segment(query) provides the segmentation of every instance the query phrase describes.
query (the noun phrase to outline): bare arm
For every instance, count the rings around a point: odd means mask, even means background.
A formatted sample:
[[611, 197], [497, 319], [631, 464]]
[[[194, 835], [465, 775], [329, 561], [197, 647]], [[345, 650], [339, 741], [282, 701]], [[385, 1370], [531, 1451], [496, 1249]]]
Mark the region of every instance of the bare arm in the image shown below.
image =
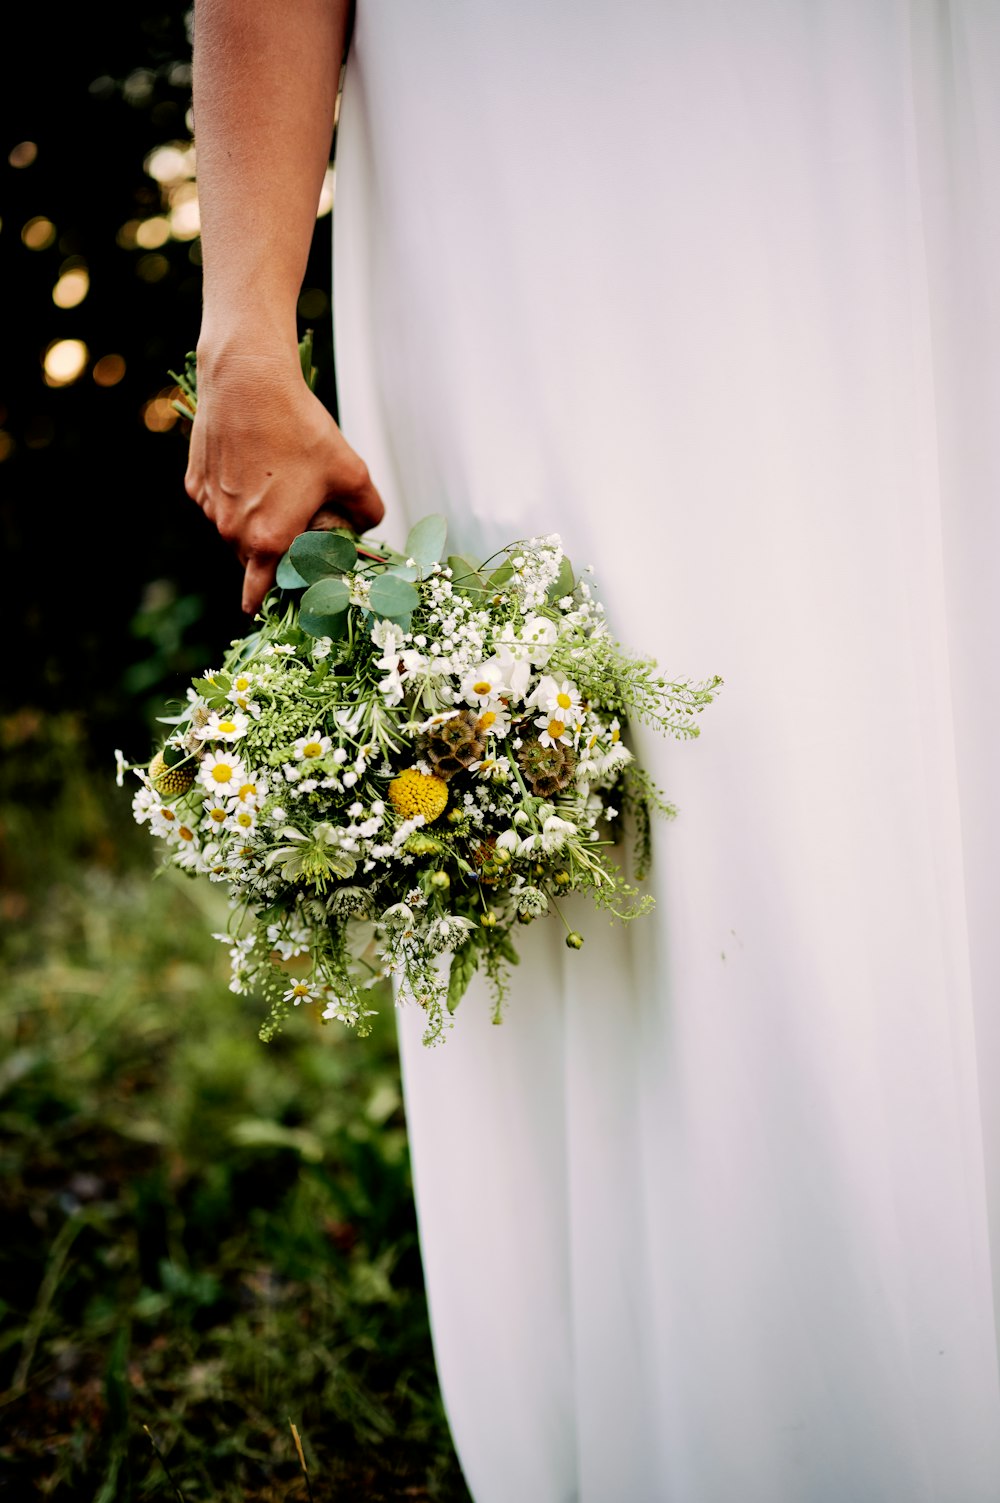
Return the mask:
[[204, 275], [204, 308], [198, 348], [198, 413], [192, 430], [186, 489], [237, 552], [245, 568], [243, 609], [255, 611], [273, 580], [276, 563], [294, 536], [305, 529], [327, 501], [359, 531], [380, 521], [385, 511], [363, 463], [302, 379], [297, 350], [296, 304], [305, 271], [331, 139], [334, 106], [350, 0], [197, 0], [195, 13], [194, 104]]

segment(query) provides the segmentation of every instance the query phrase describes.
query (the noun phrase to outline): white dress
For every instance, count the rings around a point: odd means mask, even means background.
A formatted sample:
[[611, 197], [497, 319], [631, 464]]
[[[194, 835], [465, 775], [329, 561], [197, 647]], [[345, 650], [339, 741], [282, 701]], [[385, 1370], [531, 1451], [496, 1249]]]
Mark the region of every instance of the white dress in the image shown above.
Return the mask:
[[1000, 587], [1000, 3], [962, 0], [358, 0], [338, 144], [335, 226], [335, 334], [343, 425], [388, 504], [384, 534], [400, 543], [411, 518], [444, 510], [458, 548], [484, 554], [517, 537], [557, 529], [577, 566], [590, 561], [615, 634], [677, 676], [722, 673], [726, 683], [693, 744], [640, 735], [637, 749], [681, 813], [655, 832], [654, 913], [623, 931], [576, 901], [585, 949], [570, 953], [555, 919], [527, 927], [507, 1021], [491, 1027], [486, 988], [473, 987], [443, 1048], [421, 1048], [422, 1015], [399, 1014], [407, 1110], [437, 1365], [457, 1448], [476, 1503], [990, 1503], [1000, 1500], [1000, 1394], [995, 1299], [1000, 1263]]

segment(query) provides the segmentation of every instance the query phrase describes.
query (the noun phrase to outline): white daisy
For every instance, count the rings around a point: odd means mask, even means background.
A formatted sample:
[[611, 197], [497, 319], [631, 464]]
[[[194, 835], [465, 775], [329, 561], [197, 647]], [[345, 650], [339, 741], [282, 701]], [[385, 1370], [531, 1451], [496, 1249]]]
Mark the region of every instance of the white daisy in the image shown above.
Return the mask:
[[222, 750], [218, 752], [209, 752], [203, 757], [199, 770], [199, 780], [209, 792], [217, 795], [221, 793], [231, 794], [247, 780], [247, 770], [237, 755]]
[[237, 709], [228, 714], [212, 711], [205, 723], [198, 728], [196, 735], [200, 741], [216, 740], [231, 744], [245, 734], [249, 723], [247, 715]]
[[510, 728], [510, 716], [507, 704], [501, 699], [496, 699], [488, 702], [481, 712], [479, 719], [479, 725], [480, 729], [496, 736], [505, 736]]
[[332, 750], [332, 741], [330, 737], [312, 733], [297, 739], [294, 744], [294, 754], [297, 759], [314, 759], [325, 755]]
[[574, 724], [578, 721], [581, 702], [581, 693], [570, 681], [563, 681], [556, 685], [555, 690], [544, 707], [549, 713]]
[[257, 825], [258, 815], [256, 809], [247, 805], [238, 805], [234, 813], [226, 819], [225, 828], [232, 830], [245, 836], [249, 835]]
[[504, 672], [498, 659], [495, 657], [485, 662], [474, 665], [465, 675], [461, 683], [460, 694], [468, 704], [484, 706], [499, 697], [500, 691], [507, 687]]
[[224, 826], [229, 817], [230, 811], [219, 799], [206, 799], [203, 804], [205, 815], [203, 822], [206, 828], [214, 829]]
[[150, 811], [149, 818], [151, 832], [158, 837], [169, 837], [181, 822], [180, 817], [174, 807], [162, 804]]
[[296, 982], [284, 993], [283, 1000], [297, 1006], [304, 1002], [311, 1003], [322, 1000], [322, 994], [318, 987], [306, 982]]
[[565, 743], [569, 729], [568, 723], [555, 716], [542, 715], [534, 720], [534, 724], [540, 728], [538, 739], [542, 746], [546, 747], [561, 743]]
[[257, 808], [261, 806], [268, 792], [268, 784], [266, 778], [259, 773], [253, 773], [234, 792], [234, 805], [246, 805]]

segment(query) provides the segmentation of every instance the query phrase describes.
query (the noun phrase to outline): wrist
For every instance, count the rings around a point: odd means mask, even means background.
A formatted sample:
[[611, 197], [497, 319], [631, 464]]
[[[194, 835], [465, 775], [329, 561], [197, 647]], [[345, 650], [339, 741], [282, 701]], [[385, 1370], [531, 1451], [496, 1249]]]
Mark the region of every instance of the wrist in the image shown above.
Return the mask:
[[293, 318], [290, 327], [279, 328], [264, 323], [257, 317], [251, 324], [229, 319], [223, 323], [203, 320], [197, 346], [198, 377], [214, 383], [225, 377], [266, 373], [270, 382], [302, 378], [296, 325]]

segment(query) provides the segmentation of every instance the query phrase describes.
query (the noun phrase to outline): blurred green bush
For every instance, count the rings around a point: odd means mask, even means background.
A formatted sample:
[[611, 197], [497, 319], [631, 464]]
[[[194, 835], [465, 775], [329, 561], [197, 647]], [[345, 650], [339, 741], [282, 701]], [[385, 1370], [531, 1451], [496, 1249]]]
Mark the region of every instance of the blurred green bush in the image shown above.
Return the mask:
[[438, 1398], [418, 1253], [390, 997], [367, 1041], [299, 1013], [269, 1047], [258, 1042], [255, 1003], [228, 992], [227, 952], [209, 933], [224, 926], [225, 899], [218, 889], [168, 871], [152, 878], [148, 837], [130, 823], [128, 794], [88, 767], [79, 718], [23, 711], [0, 721], [0, 960], [5, 978], [0, 1005], [0, 1405], [0, 1495], [20, 1500], [36, 1492], [72, 1501], [174, 1496], [145, 1426], [186, 1498], [258, 1500], [307, 1496], [289, 1430], [292, 1419], [303, 1436], [315, 1499], [467, 1499]]

